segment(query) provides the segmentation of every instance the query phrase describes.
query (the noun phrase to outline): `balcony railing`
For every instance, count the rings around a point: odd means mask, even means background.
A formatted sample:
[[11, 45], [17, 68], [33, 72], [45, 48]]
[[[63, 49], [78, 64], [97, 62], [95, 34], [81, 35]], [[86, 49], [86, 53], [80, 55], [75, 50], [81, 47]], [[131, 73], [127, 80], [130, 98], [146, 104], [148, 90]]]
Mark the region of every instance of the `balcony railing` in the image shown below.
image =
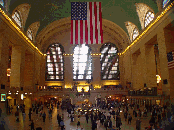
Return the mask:
[[149, 88], [138, 90], [129, 90], [128, 93], [129, 96], [157, 96], [157, 87], [152, 87], [154, 88]]

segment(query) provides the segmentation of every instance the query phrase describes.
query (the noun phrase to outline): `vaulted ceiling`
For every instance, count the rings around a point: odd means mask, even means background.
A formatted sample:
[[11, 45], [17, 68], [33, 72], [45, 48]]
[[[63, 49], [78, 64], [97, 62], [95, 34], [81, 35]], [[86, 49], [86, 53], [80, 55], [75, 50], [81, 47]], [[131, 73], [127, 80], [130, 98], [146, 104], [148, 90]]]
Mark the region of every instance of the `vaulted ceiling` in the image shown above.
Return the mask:
[[[71, 2], [78, 2], [76, 1], [78, 0], [11, 0], [9, 4], [9, 13], [13, 13], [12, 12], [17, 6], [21, 4], [26, 3], [30, 4], [31, 6], [27, 21], [26, 20], [25, 31], [26, 31], [29, 26], [33, 23], [37, 21], [40, 21], [40, 27], [38, 31], [38, 33], [44, 28], [48, 25], [54, 21], [67, 17], [71, 17]], [[125, 21], [129, 21], [133, 23], [141, 30], [141, 26], [139, 20], [136, 10], [135, 3], [144, 3], [151, 7], [154, 11], [155, 15], [158, 11], [156, 0], [85, 0], [87, 2], [98, 1], [102, 2], [102, 17], [115, 23], [118, 25], [127, 33], [127, 30], [125, 26]], [[78, 1], [79, 2], [84, 2], [84, 0], [79, 0]]]

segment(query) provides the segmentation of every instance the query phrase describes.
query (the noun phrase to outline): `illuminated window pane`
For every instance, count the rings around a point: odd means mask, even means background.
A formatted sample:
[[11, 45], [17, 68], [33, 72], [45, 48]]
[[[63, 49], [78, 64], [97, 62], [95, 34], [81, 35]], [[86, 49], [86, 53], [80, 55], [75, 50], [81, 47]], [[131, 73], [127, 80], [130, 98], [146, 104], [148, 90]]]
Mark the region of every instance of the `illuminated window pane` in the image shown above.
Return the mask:
[[[47, 53], [47, 59], [46, 57], [47, 64], [46, 62], [47, 66], [46, 64], [47, 67], [46, 72], [46, 80], [50, 81], [50, 80], [52, 81], [63, 80], [64, 71], [63, 66], [64, 66], [63, 63], [64, 65], [63, 60], [63, 47], [59, 47], [62, 45], [57, 44], [53, 44], [49, 46], [46, 53]], [[59, 52], [60, 51], [62, 52]]]
[[163, 0], [163, 8], [171, 1], [169, 0]]
[[53, 72], [48, 72], [48, 74], [53, 74]]
[[4, 1], [2, 0], [0, 0], [0, 4], [4, 7]]
[[136, 27], [133, 31], [133, 41], [139, 34], [139, 32], [137, 28]]
[[145, 19], [145, 27], [147, 27], [147, 26], [154, 18], [154, 13], [150, 11], [146, 14]]
[[12, 16], [12, 17], [21, 28], [22, 26], [21, 18], [18, 12], [16, 10], [15, 12]]
[[27, 31], [27, 36], [31, 39], [29, 40], [33, 40], [33, 37], [31, 29], [29, 28]]
[[91, 76], [90, 76], [86, 76], [90, 74], [91, 75], [92, 73], [91, 67], [92, 65], [92, 60], [91, 60], [92, 58], [90, 52], [91, 54], [90, 49], [87, 45], [83, 44], [82, 45], [78, 45], [74, 48], [73, 63], [73, 79], [76, 80], [82, 80], [91, 79]]
[[[118, 69], [118, 53], [117, 55], [118, 51], [116, 46], [114, 46], [116, 45], [111, 43], [107, 43], [103, 45], [100, 50], [101, 52], [100, 63], [101, 61], [101, 79], [106, 80], [111, 79], [115, 79], [113, 80], [119, 79], [119, 74], [118, 72], [120, 72], [116, 69]], [[114, 75], [118, 75], [118, 76], [114, 76]]]

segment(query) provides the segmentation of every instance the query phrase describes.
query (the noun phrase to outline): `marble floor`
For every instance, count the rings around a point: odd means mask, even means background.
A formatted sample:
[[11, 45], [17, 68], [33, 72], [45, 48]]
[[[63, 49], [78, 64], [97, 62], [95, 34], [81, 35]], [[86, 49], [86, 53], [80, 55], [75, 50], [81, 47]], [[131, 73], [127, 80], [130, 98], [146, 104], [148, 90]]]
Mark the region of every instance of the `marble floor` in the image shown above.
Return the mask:
[[[43, 129], [41, 130], [58, 130], [60, 129], [57, 122], [57, 113], [64, 114], [64, 121], [66, 128], [66, 130], [76, 130], [77, 126], [77, 118], [76, 116], [74, 122], [70, 122], [70, 118], [69, 118], [67, 113], [66, 110], [64, 111], [61, 110], [56, 108], [53, 110], [52, 119], [49, 119], [48, 115], [48, 111], [47, 108], [43, 108], [46, 113], [46, 120], [44, 123], [42, 118], [34, 112], [33, 113], [31, 117], [34, 122], [34, 126], [35, 128], [40, 127]], [[0, 120], [0, 124], [2, 124], [2, 118], [4, 118], [5, 122], [5, 127], [4, 125], [5, 130], [30, 130], [30, 127], [31, 121], [29, 121], [29, 119], [28, 114], [29, 110], [26, 110], [26, 117], [24, 121], [22, 115], [22, 114], [20, 111], [19, 118], [19, 122], [16, 122], [16, 119], [14, 114], [16, 109], [14, 109], [12, 114], [8, 115], [7, 115], [4, 113], [2, 113]], [[129, 125], [128, 126], [127, 121], [124, 120], [123, 113], [121, 113], [122, 123], [121, 130], [135, 130], [136, 124], [136, 119], [134, 116], [131, 125]], [[91, 130], [91, 123], [90, 118], [88, 123], [88, 125], [84, 116], [81, 117], [80, 118], [81, 126], [83, 129], [84, 130]], [[142, 129], [140, 130], [142, 130], [146, 129], [144, 128], [150, 125], [149, 124], [150, 115], [147, 117], [142, 117], [141, 120], [142, 121], [141, 126]], [[104, 126], [102, 125], [101, 124], [99, 129], [96, 130], [105, 130]], [[116, 123], [112, 117], [112, 122], [114, 127]], [[132, 114], [132, 110], [128, 111]], [[3, 130], [2, 127], [0, 130], [2, 129]], [[107, 114], [107, 111], [106, 112]]]

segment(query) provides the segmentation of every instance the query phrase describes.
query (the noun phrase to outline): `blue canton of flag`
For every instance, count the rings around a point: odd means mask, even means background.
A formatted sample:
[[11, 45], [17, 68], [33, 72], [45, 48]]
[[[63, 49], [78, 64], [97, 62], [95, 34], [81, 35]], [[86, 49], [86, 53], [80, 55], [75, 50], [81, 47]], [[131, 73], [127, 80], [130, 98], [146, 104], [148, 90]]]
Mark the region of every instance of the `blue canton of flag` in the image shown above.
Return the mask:
[[71, 2], [71, 20], [87, 20], [87, 2]]
[[168, 65], [169, 70], [170, 69], [174, 68], [174, 51], [170, 51], [172, 52], [167, 53]]

